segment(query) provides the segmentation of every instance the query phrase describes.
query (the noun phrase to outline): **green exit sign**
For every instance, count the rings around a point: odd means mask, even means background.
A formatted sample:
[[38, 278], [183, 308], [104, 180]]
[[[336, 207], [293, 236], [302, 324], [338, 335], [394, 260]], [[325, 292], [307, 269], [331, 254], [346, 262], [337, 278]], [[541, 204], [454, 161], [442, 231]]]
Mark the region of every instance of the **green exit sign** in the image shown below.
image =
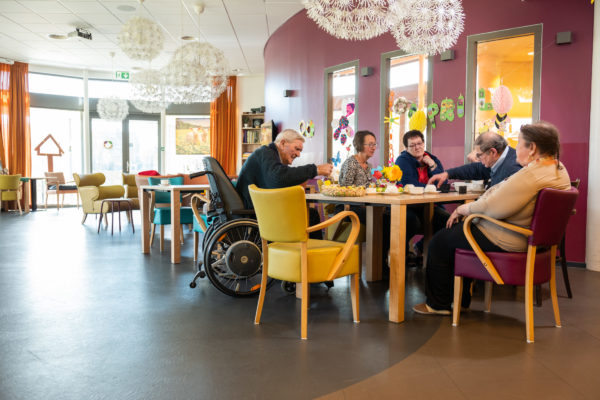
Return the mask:
[[128, 80], [130, 76], [128, 71], [116, 71], [116, 77], [117, 79]]

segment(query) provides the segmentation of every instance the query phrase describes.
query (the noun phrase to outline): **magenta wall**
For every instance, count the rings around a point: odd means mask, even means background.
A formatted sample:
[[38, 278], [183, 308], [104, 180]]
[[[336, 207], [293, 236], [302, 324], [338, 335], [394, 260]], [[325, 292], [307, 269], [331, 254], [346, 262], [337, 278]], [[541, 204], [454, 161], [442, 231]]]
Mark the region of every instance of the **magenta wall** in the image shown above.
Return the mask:
[[[585, 262], [585, 235], [590, 98], [593, 19], [593, 7], [587, 1], [541, 0], [462, 0], [466, 16], [464, 31], [454, 48], [456, 60], [442, 63], [437, 56], [433, 66], [433, 100], [438, 102], [445, 97], [455, 98], [465, 91], [466, 67], [466, 44], [468, 35], [534, 24], [543, 23], [541, 106], [541, 118], [557, 125], [561, 132], [562, 152], [561, 157], [571, 176], [582, 180], [576, 214], [569, 225], [567, 247], [569, 261]], [[375, 72], [371, 77], [359, 77], [358, 116], [358, 129], [368, 129], [379, 135], [379, 116], [380, 54], [397, 49], [394, 39], [388, 34], [366, 42], [352, 42], [335, 39], [318, 28], [302, 11], [291, 18], [272, 35], [265, 47], [265, 98], [267, 119], [272, 119], [281, 127], [297, 128], [299, 121], [311, 119], [315, 122], [316, 136], [305, 143], [305, 152], [324, 153], [324, 68], [359, 59], [359, 67], [371, 66]], [[451, 123], [439, 123], [433, 133], [433, 153], [440, 157], [447, 168], [462, 164], [464, 152], [464, 119], [456, 119]], [[554, 44], [555, 33], [568, 30], [573, 31], [573, 44], [559, 46]], [[283, 98], [284, 89], [295, 90], [294, 97]]]

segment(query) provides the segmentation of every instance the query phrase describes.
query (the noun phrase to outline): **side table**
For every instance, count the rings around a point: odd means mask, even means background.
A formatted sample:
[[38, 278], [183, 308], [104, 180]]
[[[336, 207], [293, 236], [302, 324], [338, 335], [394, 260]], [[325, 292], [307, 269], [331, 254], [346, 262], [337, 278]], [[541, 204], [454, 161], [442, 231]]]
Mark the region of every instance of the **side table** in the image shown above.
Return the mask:
[[129, 214], [132, 231], [134, 234], [135, 232], [133, 220], [132, 209], [133, 202], [129, 199], [123, 198], [110, 198], [102, 200], [100, 210], [100, 215], [97, 234], [99, 234], [102, 221], [103, 217], [105, 216], [103, 212], [105, 202], [108, 202], [110, 205], [111, 221], [111, 236], [114, 232], [114, 218], [115, 204], [117, 207], [119, 227], [119, 231], [121, 231], [121, 219], [120, 221], [121, 204], [126, 205], [126, 210]]

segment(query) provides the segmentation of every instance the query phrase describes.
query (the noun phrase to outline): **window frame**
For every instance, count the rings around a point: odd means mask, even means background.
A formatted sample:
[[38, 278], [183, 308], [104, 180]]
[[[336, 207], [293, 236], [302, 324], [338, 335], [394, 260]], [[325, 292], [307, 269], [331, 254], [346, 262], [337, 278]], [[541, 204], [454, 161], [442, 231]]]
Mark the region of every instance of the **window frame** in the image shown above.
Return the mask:
[[332, 100], [332, 74], [337, 71], [354, 67], [355, 69], [355, 87], [354, 104], [355, 104], [354, 115], [355, 127], [358, 131], [359, 115], [359, 103], [358, 99], [359, 75], [359, 59], [325, 68], [324, 73], [324, 120], [326, 127], [326, 135], [324, 135], [324, 148], [326, 149], [324, 162], [328, 162], [333, 157], [332, 150], [333, 129], [329, 120], [329, 114], [333, 111]]
[[[380, 145], [379, 153], [381, 165], [386, 165], [389, 152], [389, 144], [388, 125], [384, 119], [389, 116], [388, 102], [390, 89], [389, 87], [390, 71], [390, 62], [392, 58], [416, 55], [415, 53], [408, 53], [402, 50], [395, 50], [389, 52], [381, 53], [380, 60], [380, 123], [379, 127], [380, 133], [379, 141]], [[434, 56], [427, 57], [428, 63], [427, 80], [426, 108], [433, 100], [433, 72]], [[431, 150], [432, 144], [432, 133], [430, 121], [427, 119], [426, 149]]]
[[532, 108], [532, 121], [538, 121], [540, 117], [542, 50], [543, 28], [543, 24], [538, 24], [512, 28], [467, 36], [467, 66], [466, 83], [465, 106], [465, 133], [464, 162], [467, 163], [467, 155], [471, 152], [475, 138], [475, 113], [477, 82], [477, 44], [483, 42], [492, 41], [533, 34], [534, 40], [533, 79]]

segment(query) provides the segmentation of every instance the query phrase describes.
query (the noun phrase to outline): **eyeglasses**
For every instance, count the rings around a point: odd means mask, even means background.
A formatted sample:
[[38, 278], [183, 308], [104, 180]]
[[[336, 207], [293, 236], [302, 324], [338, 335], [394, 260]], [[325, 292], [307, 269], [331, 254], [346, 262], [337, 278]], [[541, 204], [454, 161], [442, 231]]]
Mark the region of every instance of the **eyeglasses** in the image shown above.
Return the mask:
[[489, 149], [482, 152], [476, 153], [475, 152], [475, 156], [478, 160], [479, 159], [485, 154], [490, 151], [489, 150]]
[[375, 148], [377, 147], [377, 143], [365, 143], [364, 145], [369, 147], [371, 148]]
[[424, 146], [424, 142], [420, 142], [422, 143], [417, 143], [409, 145], [408, 148], [414, 149], [419, 148], [425, 147]]

